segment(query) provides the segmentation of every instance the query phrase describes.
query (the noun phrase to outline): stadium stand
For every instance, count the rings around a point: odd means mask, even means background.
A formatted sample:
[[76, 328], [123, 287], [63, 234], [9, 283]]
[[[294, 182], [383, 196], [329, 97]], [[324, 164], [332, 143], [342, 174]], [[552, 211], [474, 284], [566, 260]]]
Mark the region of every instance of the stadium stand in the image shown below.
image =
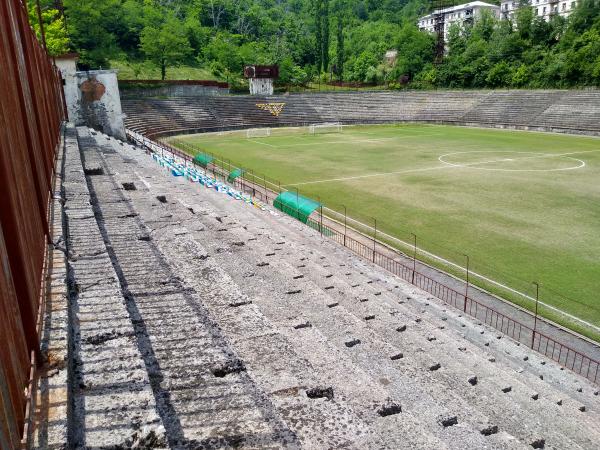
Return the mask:
[[[221, 448], [226, 447], [281, 448], [594, 448], [600, 437], [600, 399], [597, 386], [480, 323], [358, 257], [295, 220], [268, 207], [259, 208], [203, 184], [182, 176], [174, 163], [88, 129], [68, 127], [64, 156], [65, 216], [73, 286], [77, 286], [70, 307], [73, 320], [74, 408], [69, 427], [75, 447], [104, 448]], [[40, 449], [50, 444], [43, 434], [63, 425], [57, 421], [37, 430]], [[243, 97], [226, 101], [228, 114], [241, 116], [234, 106], [252, 103]], [[179, 127], [198, 124], [182, 114], [169, 113]], [[430, 100], [414, 96], [414, 111], [423, 111]]]
[[[510, 91], [354, 92], [299, 94], [269, 97], [231, 96], [135, 100], [123, 98], [123, 109], [127, 116], [125, 122], [127, 127], [143, 134], [156, 136], [215, 130], [266, 126], [270, 127], [328, 122], [340, 122], [345, 124], [366, 123], [421, 122], [494, 127], [503, 127], [600, 135], [600, 91]], [[256, 103], [286, 103], [282, 112], [278, 117], [257, 108]]]

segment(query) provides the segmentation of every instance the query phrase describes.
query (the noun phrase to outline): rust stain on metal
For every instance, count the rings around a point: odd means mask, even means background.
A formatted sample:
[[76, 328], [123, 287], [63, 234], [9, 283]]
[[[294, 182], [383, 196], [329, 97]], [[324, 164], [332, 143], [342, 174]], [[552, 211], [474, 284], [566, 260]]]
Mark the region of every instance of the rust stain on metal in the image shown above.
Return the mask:
[[47, 217], [56, 153], [60, 140], [62, 122], [65, 116], [64, 100], [60, 74], [32, 32], [24, 4], [18, 0], [4, 0], [0, 5], [0, 59], [2, 66], [0, 81], [3, 91], [0, 102], [0, 191], [2, 198], [0, 213], [0, 343], [0, 384], [5, 395], [0, 396], [0, 434], [6, 437], [10, 449], [19, 447], [24, 427], [27, 399], [25, 392], [30, 383], [30, 369], [41, 361], [37, 321], [41, 301], [45, 253], [49, 230]]

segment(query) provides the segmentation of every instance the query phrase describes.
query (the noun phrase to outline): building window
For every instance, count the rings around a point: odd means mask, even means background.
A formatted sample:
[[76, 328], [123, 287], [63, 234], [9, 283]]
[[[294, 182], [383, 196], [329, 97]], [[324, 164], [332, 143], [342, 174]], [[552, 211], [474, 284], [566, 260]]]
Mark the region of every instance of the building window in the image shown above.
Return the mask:
[[543, 13], [545, 14], [547, 10], [547, 8], [545, 7], [543, 7]]
[[571, 9], [574, 9], [576, 5], [576, 2], [571, 2]]
[[563, 11], [566, 10], [566, 3], [563, 3], [562, 5], [562, 9]]

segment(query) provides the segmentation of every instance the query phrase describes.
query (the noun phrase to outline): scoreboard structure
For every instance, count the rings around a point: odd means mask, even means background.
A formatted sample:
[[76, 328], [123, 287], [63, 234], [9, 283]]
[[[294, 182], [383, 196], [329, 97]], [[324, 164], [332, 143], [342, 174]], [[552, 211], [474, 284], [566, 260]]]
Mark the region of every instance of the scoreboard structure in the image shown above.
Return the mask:
[[279, 67], [276, 65], [267, 66], [255, 65], [250, 65], [244, 67], [244, 75], [249, 81], [250, 95], [273, 95], [273, 86], [274, 82], [279, 76]]

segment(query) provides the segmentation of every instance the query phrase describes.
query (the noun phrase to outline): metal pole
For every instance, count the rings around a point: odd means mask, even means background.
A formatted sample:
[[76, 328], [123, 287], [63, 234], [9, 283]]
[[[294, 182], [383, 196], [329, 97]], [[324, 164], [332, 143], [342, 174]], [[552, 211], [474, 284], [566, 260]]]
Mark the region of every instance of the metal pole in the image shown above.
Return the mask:
[[41, 9], [39, 0], [36, 0], [36, 11], [40, 28], [40, 34], [43, 47], [47, 52], [47, 50], [46, 39], [44, 25], [43, 23]]
[[536, 286], [535, 308], [534, 323], [534, 327], [532, 332], [531, 347], [533, 349], [535, 337], [537, 326], [538, 308], [539, 296], [539, 285], [536, 281], [531, 283]]
[[466, 314], [467, 302], [468, 295], [469, 281], [469, 264], [470, 260], [468, 255], [464, 254], [466, 258], [466, 281], [465, 294], [464, 307], [464, 311]]
[[373, 247], [373, 264], [375, 261], [375, 252], [376, 248], [377, 230], [377, 222], [376, 218], [373, 218], [374, 222], [374, 228]]
[[264, 173], [263, 176], [263, 181], [265, 193], [265, 203], [268, 203], [268, 196], [267, 192], [266, 177]]
[[417, 238], [416, 234], [412, 233], [411, 233], [413, 237], [414, 242], [413, 261], [413, 266], [412, 279], [411, 283], [414, 284], [415, 280], [416, 266], [417, 243]]
[[345, 205], [341, 205], [344, 209], [344, 233], [343, 238], [344, 246], [346, 246], [346, 242], [347, 226], [347, 210]]

